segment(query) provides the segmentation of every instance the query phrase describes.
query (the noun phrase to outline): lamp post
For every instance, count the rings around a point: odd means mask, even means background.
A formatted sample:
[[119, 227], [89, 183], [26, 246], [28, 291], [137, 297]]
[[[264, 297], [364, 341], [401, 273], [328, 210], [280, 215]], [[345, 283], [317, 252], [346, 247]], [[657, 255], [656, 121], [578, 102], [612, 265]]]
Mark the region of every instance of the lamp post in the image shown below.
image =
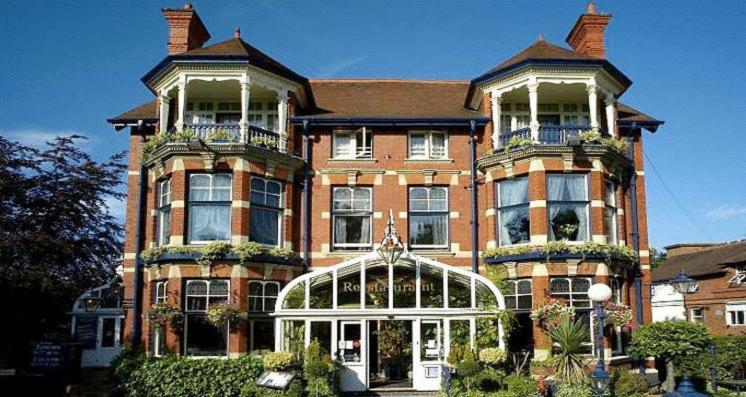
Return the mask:
[[390, 264], [395, 263], [404, 252], [406, 247], [401, 242], [397, 233], [394, 225], [393, 210], [389, 209], [389, 218], [383, 239], [377, 251], [385, 263]]
[[597, 325], [597, 332], [596, 343], [599, 360], [590, 376], [592, 380], [594, 390], [598, 397], [602, 397], [610, 382], [610, 377], [608, 373], [605, 369], [604, 357], [603, 334], [605, 314], [603, 308], [603, 302], [607, 301], [611, 298], [612, 294], [611, 288], [607, 285], [603, 283], [596, 283], [591, 286], [588, 291], [588, 297], [593, 302]]
[[84, 310], [87, 312], [94, 312], [99, 308], [100, 304], [100, 298], [92, 296], [89, 296], [85, 298], [84, 297], [83, 302]]

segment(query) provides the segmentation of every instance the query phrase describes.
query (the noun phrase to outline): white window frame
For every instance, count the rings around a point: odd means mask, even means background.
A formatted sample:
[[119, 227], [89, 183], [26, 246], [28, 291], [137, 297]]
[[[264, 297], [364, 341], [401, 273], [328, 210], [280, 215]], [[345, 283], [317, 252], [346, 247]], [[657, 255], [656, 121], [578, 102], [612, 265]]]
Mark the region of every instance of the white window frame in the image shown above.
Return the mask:
[[[157, 229], [156, 244], [160, 246], [170, 245], [170, 228], [172, 193], [172, 185], [171, 178], [158, 182], [158, 199], [157, 222]], [[166, 216], [168, 217], [168, 222], [164, 221]]]
[[693, 307], [689, 309], [689, 321], [695, 323], [704, 323], [704, 308], [702, 307]]
[[[622, 304], [623, 300], [624, 280], [620, 277], [610, 277], [608, 281], [609, 286], [612, 291], [612, 296], [610, 299], [613, 303]], [[619, 327], [613, 327], [617, 337], [612, 341], [612, 356], [617, 356], [622, 355], [624, 350], [623, 341], [623, 331], [621, 326]]]
[[[249, 124], [261, 128], [274, 132], [278, 132], [278, 127], [279, 121], [277, 100], [250, 100], [248, 111]], [[269, 119], [273, 119], [274, 126], [270, 128], [269, 123]], [[257, 109], [255, 105], [261, 103], [261, 109]], [[258, 120], [260, 125], [256, 125]]]
[[[183, 351], [185, 356], [194, 358], [227, 357], [230, 353], [230, 336], [226, 334], [226, 354], [219, 356], [191, 356], [187, 354], [188, 348], [188, 315], [202, 313], [206, 315], [207, 310], [211, 303], [211, 299], [221, 298], [226, 298], [226, 301], [230, 301], [231, 287], [230, 279], [222, 279], [195, 279], [187, 280], [184, 286], [184, 314], [183, 337]], [[223, 281], [227, 283], [227, 295], [211, 295], [210, 291], [211, 281]], [[206, 302], [205, 306], [205, 310], [190, 310], [188, 307], [188, 302], [190, 297], [204, 297]], [[207, 287], [206, 290], [206, 294], [202, 295], [188, 294], [188, 286], [194, 283], [205, 283]], [[230, 329], [230, 323], [226, 326]]]
[[741, 301], [737, 302], [728, 302], [726, 305], [726, 325], [729, 326], [739, 327], [746, 326], [746, 301]]
[[[533, 305], [533, 283], [531, 279], [518, 279], [514, 280], [508, 280], [507, 283], [514, 285], [514, 294], [505, 293], [504, 297], [506, 304], [506, 310], [511, 310], [515, 312], [531, 312]], [[528, 296], [531, 297], [531, 306], [528, 308], [518, 308], [518, 297]], [[530, 287], [530, 293], [518, 293], [518, 283], [528, 283]], [[507, 309], [507, 303], [508, 299], [516, 303], [513, 309]]]
[[[618, 245], [618, 222], [616, 196], [618, 185], [613, 180], [605, 179], [604, 182], [604, 204], [605, 202], [604, 211], [604, 222], [606, 219], [606, 212], [610, 212], [614, 215], [611, 218], [613, 224], [610, 229], [612, 234], [611, 236], [607, 235], [606, 237], [608, 245]], [[608, 196], [608, 190], [610, 186], [612, 190], [610, 200]]]
[[[157, 281], [154, 286], [155, 293], [154, 294], [154, 303], [167, 303], [168, 293], [168, 281]], [[153, 354], [155, 357], [159, 357], [163, 356], [165, 352], [161, 351], [160, 347], [162, 340], [160, 339], [165, 338], [165, 331], [162, 327], [158, 327], [153, 330]]]
[[[332, 189], [332, 220], [331, 224], [332, 230], [332, 247], [335, 249], [341, 249], [370, 248], [373, 244], [373, 205], [374, 201], [373, 196], [373, 189], [369, 187], [355, 187], [339, 186]], [[336, 243], [335, 233], [336, 227], [336, 219], [338, 216], [345, 217], [369, 217], [369, 242], [365, 243]], [[335, 200], [334, 196], [336, 191], [345, 189], [350, 191], [350, 210], [335, 209]], [[355, 202], [354, 195], [355, 191], [360, 189], [369, 191], [369, 196], [368, 209], [359, 209], [355, 208]]]
[[[437, 249], [447, 249], [450, 245], [450, 201], [449, 188], [444, 186], [410, 186], [408, 190], [408, 225], [408, 233], [411, 239], [411, 218], [410, 214], [433, 214], [444, 215], [446, 219], [446, 234], [445, 243], [441, 245], [436, 245], [410, 244], [410, 248]], [[413, 210], [411, 203], [411, 193], [413, 189], [427, 189], [427, 197], [426, 199], [428, 210]], [[445, 191], [445, 210], [431, 210], [431, 200], [443, 200], [441, 199], [431, 199], [432, 190], [441, 189]]]
[[[592, 223], [590, 207], [591, 207], [590, 190], [589, 181], [590, 179], [588, 174], [573, 173], [569, 174], [547, 173], [545, 177], [545, 182], [547, 190], [546, 195], [546, 208], [547, 228], [549, 241], [563, 241], [549, 237], [554, 233], [548, 233], [552, 227], [552, 220], [549, 215], [550, 214], [549, 209], [553, 203], [560, 204], [566, 203], [583, 204], [585, 205], [586, 225], [586, 240], [581, 240], [565, 241], [570, 244], [576, 244], [588, 241], [592, 241]], [[566, 201], [564, 200], [549, 200], [548, 183], [550, 176], [567, 176], [569, 175], [579, 175], [583, 177], [583, 184], [585, 187], [585, 200]]]
[[[282, 182], [256, 176], [252, 176], [250, 184], [251, 188], [249, 215], [251, 218], [251, 208], [254, 206], [266, 210], [274, 211], [278, 214], [277, 218], [278, 226], [277, 244], [271, 245], [264, 244], [262, 245], [282, 247], [284, 243], [283, 239], [284, 233], [283, 229], [285, 208], [284, 195], [285, 190]], [[263, 181], [264, 191], [258, 191], [263, 195], [263, 203], [255, 202], [253, 200], [253, 196], [255, 192], [253, 185], [253, 180], [258, 180]], [[279, 187], [279, 194], [268, 192], [267, 185], [274, 184]], [[267, 204], [268, 200], [267, 199], [268, 196], [276, 197], [278, 201], [278, 206], [276, 207]], [[249, 241], [253, 241], [251, 238], [250, 226], [249, 229]]]
[[[253, 313], [272, 312], [274, 311], [275, 305], [274, 303], [267, 305], [267, 298], [274, 298], [276, 303], [281, 287], [279, 282], [275, 281], [249, 280], [248, 285], [247, 293], [249, 303], [248, 307], [248, 311]], [[252, 295], [251, 284], [261, 284], [261, 295]], [[261, 309], [257, 310], [252, 308], [250, 303], [252, 298], [261, 300]], [[277, 289], [275, 290], [277, 291], [275, 295], [267, 295], [267, 285], [275, 285]]]
[[745, 281], [746, 283], [746, 269], [733, 269], [735, 270], [735, 274], [728, 281], [729, 284], [734, 284], [737, 286], [741, 286]]
[[[520, 177], [508, 180], [499, 181], [495, 183], [496, 187], [496, 195], [497, 207], [496, 211], [497, 223], [496, 222], [497, 228], [496, 233], [499, 246], [513, 246], [530, 244], [531, 233], [529, 229], [528, 241], [512, 244], [510, 242], [506, 243], [502, 241], [500, 229], [502, 225], [502, 220], [501, 213], [503, 209], [509, 209], [521, 207], [525, 207], [528, 209], [529, 221], [530, 226], [530, 205], [531, 201], [530, 194], [530, 184], [527, 176], [523, 177]], [[527, 193], [527, 201], [524, 203], [503, 206], [501, 202], [501, 194], [500, 189], [501, 183], [518, 180], [519, 179], [526, 179]]]
[[[449, 158], [449, 135], [446, 131], [432, 130], [414, 130], [409, 132], [408, 137], [408, 143], [407, 152], [408, 160], [445, 160]], [[412, 135], [425, 135], [425, 148], [423, 154], [417, 154], [412, 152]], [[433, 148], [433, 135], [442, 135], [444, 143], [443, 146], [443, 151], [442, 155], [435, 155]]]
[[[372, 132], [367, 127], [363, 127], [357, 130], [338, 130], [333, 132], [332, 158], [337, 159], [353, 160], [358, 159], [373, 159], [373, 153], [374, 137]], [[348, 138], [348, 144], [347, 153], [340, 153], [338, 146], [342, 135], [346, 135]], [[367, 146], [367, 139], [370, 135], [370, 146]], [[358, 135], [360, 135], [360, 139], [358, 139]]]
[[[232, 188], [234, 180], [232, 173], [224, 172], [219, 173], [195, 173], [189, 174], [189, 185], [187, 193], [188, 212], [187, 217], [192, 216], [191, 211], [192, 204], [196, 203], [200, 204], [209, 202], [214, 203], [222, 203], [223, 205], [227, 204], [232, 208]], [[187, 222], [187, 238], [189, 239], [188, 244], [208, 244], [214, 242], [230, 242], [232, 234], [232, 209], [229, 212], [229, 219], [226, 221], [229, 226], [229, 238], [225, 240], [192, 240], [189, 222]], [[229, 187], [215, 187], [213, 182], [216, 175], [225, 175], [230, 176], [231, 183]], [[208, 176], [210, 182], [208, 187], [192, 187], [191, 178], [195, 176]], [[192, 189], [203, 190], [208, 190], [208, 200], [203, 200], [195, 201], [191, 200], [191, 193]], [[228, 189], [228, 200], [212, 201], [214, 190], [219, 189], [223, 190]]]
[[155, 292], [154, 297], [155, 303], [167, 303], [168, 293], [168, 281], [159, 281], [155, 283]]

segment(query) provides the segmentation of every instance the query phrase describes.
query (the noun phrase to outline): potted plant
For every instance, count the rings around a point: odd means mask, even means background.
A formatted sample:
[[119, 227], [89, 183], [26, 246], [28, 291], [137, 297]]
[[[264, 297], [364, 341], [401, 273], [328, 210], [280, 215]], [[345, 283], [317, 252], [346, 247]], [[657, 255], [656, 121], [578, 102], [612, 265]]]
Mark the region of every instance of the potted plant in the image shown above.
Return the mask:
[[180, 329], [183, 324], [184, 315], [179, 308], [164, 302], [159, 302], [150, 306], [148, 313], [148, 318], [156, 327], [163, 328], [170, 326], [175, 329]]
[[242, 316], [242, 312], [238, 308], [226, 301], [227, 302], [222, 302], [213, 304], [208, 307], [206, 317], [209, 323], [219, 328], [227, 326], [235, 327], [243, 323], [244, 319]]
[[404, 368], [404, 352], [406, 341], [406, 329], [404, 321], [392, 320], [383, 322], [378, 332], [379, 355], [384, 371], [385, 376], [390, 380], [395, 380], [404, 379], [406, 368]]

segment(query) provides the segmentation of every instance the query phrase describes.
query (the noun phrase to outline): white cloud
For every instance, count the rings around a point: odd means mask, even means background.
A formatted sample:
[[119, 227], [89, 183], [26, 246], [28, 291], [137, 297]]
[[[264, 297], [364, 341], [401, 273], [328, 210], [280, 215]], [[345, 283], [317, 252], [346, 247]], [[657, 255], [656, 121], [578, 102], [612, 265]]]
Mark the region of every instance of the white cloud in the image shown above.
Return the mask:
[[724, 204], [712, 209], [705, 212], [706, 217], [713, 220], [731, 220], [735, 218], [746, 218], [746, 205], [736, 205]]
[[20, 142], [21, 144], [37, 148], [41, 148], [45, 147], [47, 142], [54, 141], [55, 138], [64, 136], [79, 135], [89, 138], [86, 140], [79, 140], [78, 143], [83, 145], [90, 144], [90, 139], [90, 135], [79, 131], [71, 130], [50, 130], [35, 128], [29, 128], [27, 129], [0, 130], [0, 134], [6, 137], [7, 139]]
[[339, 73], [357, 64], [364, 62], [368, 58], [367, 54], [353, 58], [341, 60], [331, 64], [322, 69], [318, 74], [319, 76], [324, 77], [333, 77]]

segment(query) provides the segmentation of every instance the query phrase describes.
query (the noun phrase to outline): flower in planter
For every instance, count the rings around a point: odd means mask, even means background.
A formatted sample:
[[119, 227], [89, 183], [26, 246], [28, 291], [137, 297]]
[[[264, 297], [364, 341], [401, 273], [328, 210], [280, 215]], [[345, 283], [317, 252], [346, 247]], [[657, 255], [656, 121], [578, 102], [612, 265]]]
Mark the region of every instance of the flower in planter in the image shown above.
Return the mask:
[[155, 326], [163, 328], [167, 326], [170, 326], [176, 329], [180, 329], [183, 324], [184, 315], [179, 308], [164, 302], [159, 302], [150, 306], [148, 313], [148, 318]]
[[220, 328], [229, 325], [232, 327], [242, 324], [244, 320], [242, 313], [238, 308], [228, 302], [221, 302], [210, 305], [207, 310], [206, 317], [208, 322], [213, 325]]
[[551, 298], [544, 301], [540, 304], [531, 313], [531, 318], [539, 324], [543, 329], [548, 330], [556, 328], [564, 317], [574, 318], [575, 312], [573, 308], [568, 305], [567, 300]]

